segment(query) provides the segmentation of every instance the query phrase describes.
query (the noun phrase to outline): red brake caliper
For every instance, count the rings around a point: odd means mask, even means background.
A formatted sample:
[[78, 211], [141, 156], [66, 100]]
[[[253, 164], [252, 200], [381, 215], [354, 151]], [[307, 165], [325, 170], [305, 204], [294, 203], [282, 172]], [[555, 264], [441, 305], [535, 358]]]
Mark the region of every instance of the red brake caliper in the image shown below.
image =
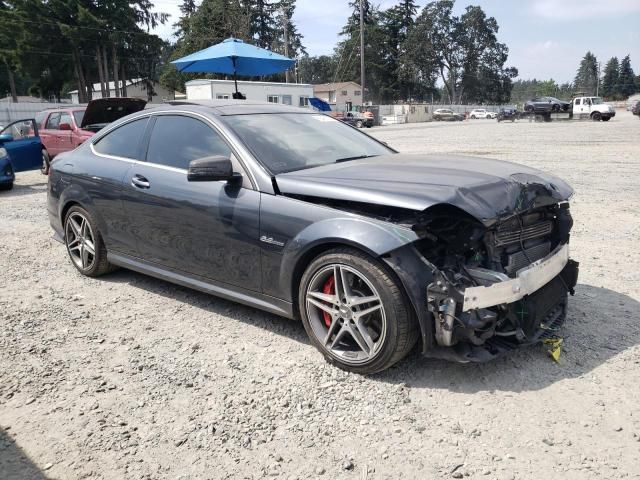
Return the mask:
[[[323, 293], [332, 295], [335, 294], [335, 279], [333, 275], [326, 281], [323, 287]], [[328, 313], [323, 311], [323, 318], [326, 326], [329, 327], [331, 326], [331, 315]]]

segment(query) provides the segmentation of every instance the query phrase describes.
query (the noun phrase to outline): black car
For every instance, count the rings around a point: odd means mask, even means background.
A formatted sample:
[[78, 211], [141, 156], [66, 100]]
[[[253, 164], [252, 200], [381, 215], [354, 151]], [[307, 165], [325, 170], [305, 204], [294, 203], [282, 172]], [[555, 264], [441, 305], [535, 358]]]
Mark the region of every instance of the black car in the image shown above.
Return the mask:
[[520, 112], [515, 108], [501, 108], [497, 116], [497, 122], [505, 121], [509, 121], [513, 122], [520, 118]]
[[531, 168], [502, 161], [456, 156], [403, 155], [356, 129], [326, 115], [292, 107], [233, 101], [167, 104], [130, 115], [105, 128], [75, 150], [53, 160], [48, 183], [48, 214], [56, 237], [65, 244], [73, 265], [85, 276], [100, 276], [120, 266], [288, 317], [301, 319], [312, 342], [330, 362], [350, 371], [365, 373], [380, 371], [400, 360], [419, 342], [424, 354], [466, 362], [487, 360], [519, 346], [532, 344], [559, 328], [566, 316], [567, 298], [577, 281], [577, 264], [569, 259], [568, 241], [572, 223], [568, 201], [573, 191], [563, 180]]
[[545, 113], [554, 112], [566, 112], [570, 110], [571, 102], [563, 101], [553, 97], [544, 96], [542, 97], [536, 97], [526, 102], [524, 108], [525, 112]]
[[636, 101], [631, 108], [631, 113], [640, 117], [640, 101]]

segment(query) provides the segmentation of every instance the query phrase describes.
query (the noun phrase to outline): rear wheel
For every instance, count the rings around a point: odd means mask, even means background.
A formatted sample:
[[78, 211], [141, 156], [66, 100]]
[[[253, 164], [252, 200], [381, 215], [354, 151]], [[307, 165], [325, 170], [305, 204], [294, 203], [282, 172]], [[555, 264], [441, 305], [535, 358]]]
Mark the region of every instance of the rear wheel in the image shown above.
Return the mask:
[[361, 120], [357, 120], [359, 121], [356, 121], [356, 127], [359, 128], [363, 128], [363, 122]]
[[374, 259], [356, 250], [348, 249], [335, 249], [318, 257], [308, 267], [301, 280], [298, 301], [303, 324], [313, 344], [324, 356], [327, 361], [345, 370], [363, 374], [373, 373], [384, 370], [403, 358], [417, 341], [418, 331], [413, 312], [400, 284], [390, 273], [385, 266]]
[[0, 190], [9, 190], [13, 189], [14, 183], [12, 182], [10, 183], [8, 183], [0, 184]]
[[92, 277], [96, 277], [112, 271], [114, 267], [107, 261], [107, 252], [103, 241], [96, 224], [88, 212], [84, 209], [78, 206], [73, 206], [69, 210], [65, 218], [64, 227], [64, 239], [67, 250], [74, 266], [84, 275]]
[[472, 119], [476, 119], [476, 116], [475, 115], [471, 115], [470, 118]]

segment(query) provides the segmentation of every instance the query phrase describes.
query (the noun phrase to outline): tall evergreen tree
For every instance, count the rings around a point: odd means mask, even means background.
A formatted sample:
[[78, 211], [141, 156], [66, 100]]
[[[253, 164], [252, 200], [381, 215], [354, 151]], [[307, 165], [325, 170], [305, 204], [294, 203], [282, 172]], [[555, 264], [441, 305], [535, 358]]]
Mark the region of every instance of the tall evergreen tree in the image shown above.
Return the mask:
[[588, 51], [581, 61], [574, 80], [574, 85], [578, 92], [581, 92], [587, 95], [595, 95], [596, 93], [599, 73], [598, 72], [598, 66], [597, 59], [592, 52]]
[[608, 98], [616, 99], [619, 94], [619, 62], [617, 57], [612, 57], [607, 63], [603, 73], [600, 91], [601, 95]]
[[620, 63], [619, 74], [618, 78], [619, 92], [624, 98], [626, 98], [631, 95], [632, 95], [638, 91], [638, 86], [636, 85], [634, 72], [631, 66], [630, 57], [629, 55], [626, 55]]

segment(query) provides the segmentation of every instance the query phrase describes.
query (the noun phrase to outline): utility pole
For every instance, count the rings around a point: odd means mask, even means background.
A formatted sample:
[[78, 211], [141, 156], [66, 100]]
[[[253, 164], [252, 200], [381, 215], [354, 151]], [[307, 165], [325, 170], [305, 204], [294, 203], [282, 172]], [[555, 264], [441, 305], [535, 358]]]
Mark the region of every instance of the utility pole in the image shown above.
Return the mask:
[[365, 0], [360, 0], [360, 54], [361, 84], [361, 92], [362, 104], [365, 105], [365, 64], [364, 41], [364, 10], [363, 1]]
[[[288, 26], [289, 20], [284, 7], [281, 7], [281, 14], [283, 18], [284, 24], [284, 48], [285, 56], [289, 58], [289, 47], [288, 30]], [[289, 84], [289, 68], [285, 72], [285, 82]]]
[[596, 96], [599, 96], [599, 92], [600, 74], [600, 67], [601, 63], [599, 62], [597, 62], [597, 83], [596, 92]]

